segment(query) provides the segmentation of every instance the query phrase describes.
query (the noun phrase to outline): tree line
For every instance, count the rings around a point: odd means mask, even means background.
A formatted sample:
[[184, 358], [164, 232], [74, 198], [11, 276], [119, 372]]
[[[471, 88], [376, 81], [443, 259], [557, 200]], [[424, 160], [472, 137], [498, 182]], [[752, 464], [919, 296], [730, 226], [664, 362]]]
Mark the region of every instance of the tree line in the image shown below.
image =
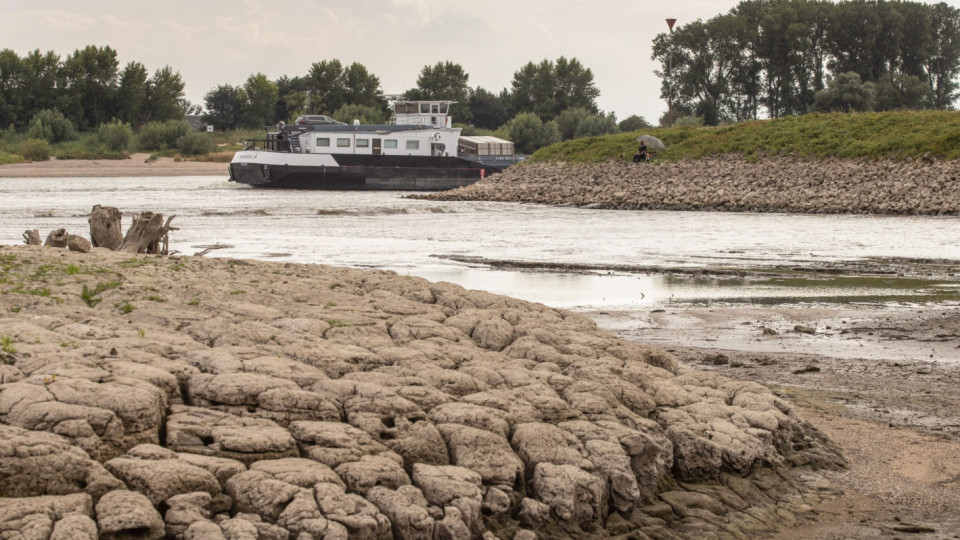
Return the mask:
[[[11, 49], [0, 50], [0, 129], [7, 133], [18, 132], [53, 143], [77, 138], [76, 131], [91, 132], [108, 123], [119, 123], [139, 132], [144, 127], [182, 119], [185, 113], [203, 113], [203, 119], [219, 131], [273, 125], [282, 120], [288, 122], [303, 114], [327, 114], [347, 122], [357, 119], [365, 123], [381, 123], [389, 120], [390, 110], [378, 77], [360, 63], [343, 64], [337, 59], [314, 62], [306, 74], [272, 80], [260, 72], [249, 76], [242, 85], [220, 84], [206, 93], [203, 104], [191, 105], [184, 97], [184, 83], [180, 74], [168, 65], [150, 74], [140, 62], [130, 62], [121, 69], [114, 48], [90, 45], [61, 58], [58, 54], [37, 49], [21, 57]], [[574, 58], [528, 62], [515, 73], [510, 87], [497, 92], [469, 86], [469, 74], [458, 64], [446, 61], [422, 67], [415, 87], [404, 91], [403, 98], [415, 100], [456, 100], [450, 112], [457, 124], [467, 126], [466, 132], [495, 132], [516, 142], [521, 151], [528, 152], [563, 139], [635, 129], [648, 125], [644, 119], [634, 116], [617, 125], [614, 113], [601, 112], [596, 102], [600, 94], [591, 70]]]
[[853, 0], [837, 3], [821, 0], [744, 0], [729, 12], [705, 21], [699, 20], [655, 37], [652, 58], [660, 63], [661, 96], [670, 105], [663, 121], [668, 124], [685, 115], [699, 116], [707, 124], [758, 118], [763, 113], [773, 118], [824, 111], [877, 111], [899, 109], [951, 109], [958, 96], [957, 76], [960, 71], [960, 11], [944, 3], [928, 4], [907, 1]]
[[[421, 68], [415, 87], [405, 91], [401, 97], [410, 100], [449, 100], [457, 102], [449, 110], [457, 125], [467, 125], [466, 133], [482, 130], [494, 131], [515, 142], [522, 151], [529, 151], [564, 139], [617, 132], [622, 129], [636, 129], [648, 125], [642, 118], [634, 116], [617, 125], [614, 113], [601, 112], [595, 100], [601, 95], [594, 82], [592, 71], [576, 59], [561, 57], [554, 61], [529, 62], [516, 71], [510, 87], [497, 92], [470, 86], [469, 75], [461, 65], [446, 61]], [[314, 62], [306, 74], [292, 77], [284, 76], [272, 81], [261, 73], [250, 75], [242, 85], [220, 84], [204, 96], [205, 120], [220, 130], [271, 125], [279, 120], [288, 121], [304, 114], [325, 114], [347, 123], [355, 119], [365, 123], [383, 123], [389, 119], [390, 111], [378, 77], [357, 61], [347, 66], [335, 59]]]
[[77, 129], [88, 131], [114, 119], [137, 126], [153, 121], [161, 122], [172, 119], [181, 119], [189, 105], [184, 98], [184, 83], [179, 73], [167, 66], [158, 69], [151, 75], [143, 64], [132, 61], [120, 70], [116, 51], [109, 46], [99, 47], [90, 45], [63, 58], [51, 51], [42, 54], [38, 48], [21, 57], [10, 49], [0, 50], [0, 128], [25, 129], [40, 111], [55, 111], [63, 115]]

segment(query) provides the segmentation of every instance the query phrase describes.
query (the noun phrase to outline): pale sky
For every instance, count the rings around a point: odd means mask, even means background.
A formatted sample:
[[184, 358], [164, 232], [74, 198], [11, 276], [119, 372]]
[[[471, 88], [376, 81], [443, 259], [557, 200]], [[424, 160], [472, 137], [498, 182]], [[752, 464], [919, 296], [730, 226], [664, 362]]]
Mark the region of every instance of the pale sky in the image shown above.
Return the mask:
[[[63, 57], [86, 45], [110, 46], [117, 51], [121, 69], [128, 61], [142, 62], [150, 73], [168, 64], [184, 79], [186, 99], [201, 105], [206, 92], [221, 84], [241, 85], [251, 74], [261, 72], [271, 79], [306, 75], [314, 62], [337, 59], [346, 65], [357, 61], [380, 79], [383, 92], [393, 95], [414, 87], [421, 68], [444, 60], [460, 64], [469, 75], [469, 85], [497, 92], [509, 86], [514, 73], [529, 61], [574, 57], [591, 70], [600, 93], [598, 104], [605, 112], [615, 111], [618, 121], [636, 113], [654, 124], [667, 107], [659, 97], [659, 81], [653, 72], [658, 66], [650, 59], [653, 37], [667, 30], [666, 17], [676, 18], [678, 25], [728, 12], [740, 2], [733, 0], [577, 0], [298, 0], [286, 2], [259, 0], [167, 0], [162, 2], [131, 0], [0, 0], [0, 48], [11, 48], [21, 56], [34, 49], [51, 50]], [[946, 2], [960, 8], [960, 0]]]

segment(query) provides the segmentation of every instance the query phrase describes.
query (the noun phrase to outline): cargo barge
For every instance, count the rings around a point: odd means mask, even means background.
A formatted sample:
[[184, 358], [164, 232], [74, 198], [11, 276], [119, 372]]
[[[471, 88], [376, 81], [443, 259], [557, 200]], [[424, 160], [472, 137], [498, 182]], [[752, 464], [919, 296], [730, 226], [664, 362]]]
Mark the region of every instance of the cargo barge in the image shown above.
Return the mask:
[[262, 140], [250, 141], [248, 148], [237, 152], [229, 165], [230, 181], [256, 186], [301, 189], [345, 189], [431, 191], [447, 190], [472, 184], [525, 158], [514, 153], [513, 143], [492, 137], [460, 137], [461, 129], [452, 127], [452, 118], [448, 113], [453, 101], [395, 101], [393, 116], [388, 124], [346, 124], [322, 115], [302, 116], [292, 125], [280, 124]]

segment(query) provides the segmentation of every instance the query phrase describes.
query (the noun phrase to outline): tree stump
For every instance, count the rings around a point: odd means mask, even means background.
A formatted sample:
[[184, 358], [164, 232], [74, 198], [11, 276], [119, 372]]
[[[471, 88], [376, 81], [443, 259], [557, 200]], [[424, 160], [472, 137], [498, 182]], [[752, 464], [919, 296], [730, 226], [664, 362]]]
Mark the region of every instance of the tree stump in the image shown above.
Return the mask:
[[61, 228], [50, 232], [43, 246], [52, 247], [56, 247], [63, 248], [67, 246], [68, 238], [69, 236], [65, 229]]
[[155, 214], [151, 212], [144, 212], [134, 216], [132, 224], [118, 250], [131, 253], [167, 254], [168, 246], [168, 232], [175, 229], [170, 227], [170, 223], [175, 216], [172, 216], [164, 223], [162, 214]]
[[111, 207], [103, 207], [96, 204], [93, 208], [89, 218], [91, 242], [94, 247], [104, 247], [114, 251], [118, 250], [124, 241], [121, 229], [121, 220], [122, 214], [117, 208]]
[[24, 231], [23, 236], [25, 244], [30, 245], [41, 245], [42, 243], [38, 229], [28, 230]]

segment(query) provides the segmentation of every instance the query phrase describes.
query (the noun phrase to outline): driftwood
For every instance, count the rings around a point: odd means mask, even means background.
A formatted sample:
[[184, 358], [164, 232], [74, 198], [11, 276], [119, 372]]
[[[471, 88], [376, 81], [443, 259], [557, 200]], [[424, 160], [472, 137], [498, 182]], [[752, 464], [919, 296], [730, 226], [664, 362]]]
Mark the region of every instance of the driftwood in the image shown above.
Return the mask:
[[30, 245], [41, 245], [42, 243], [39, 232], [39, 230], [36, 229], [32, 230], [27, 230], [23, 232], [23, 237], [25, 244]]
[[47, 237], [46, 241], [44, 242], [44, 246], [51, 247], [57, 247], [62, 248], [67, 246], [69, 234], [62, 228], [50, 232]]
[[194, 253], [193, 256], [198, 257], [202, 257], [210, 252], [214, 250], [226, 248], [231, 247], [227, 245], [216, 245], [214, 246], [209, 246], [199, 252]]
[[133, 223], [127, 232], [122, 244], [117, 250], [132, 253], [142, 253], [167, 255], [169, 246], [169, 232], [178, 229], [170, 227], [170, 223], [176, 216], [170, 216], [164, 224], [163, 214], [155, 214], [151, 212], [145, 212], [134, 215]]
[[92, 246], [97, 247], [104, 247], [115, 251], [119, 249], [124, 242], [124, 240], [121, 229], [121, 220], [122, 214], [117, 208], [111, 207], [103, 207], [99, 205], [95, 205], [88, 219], [90, 226], [90, 233]]

